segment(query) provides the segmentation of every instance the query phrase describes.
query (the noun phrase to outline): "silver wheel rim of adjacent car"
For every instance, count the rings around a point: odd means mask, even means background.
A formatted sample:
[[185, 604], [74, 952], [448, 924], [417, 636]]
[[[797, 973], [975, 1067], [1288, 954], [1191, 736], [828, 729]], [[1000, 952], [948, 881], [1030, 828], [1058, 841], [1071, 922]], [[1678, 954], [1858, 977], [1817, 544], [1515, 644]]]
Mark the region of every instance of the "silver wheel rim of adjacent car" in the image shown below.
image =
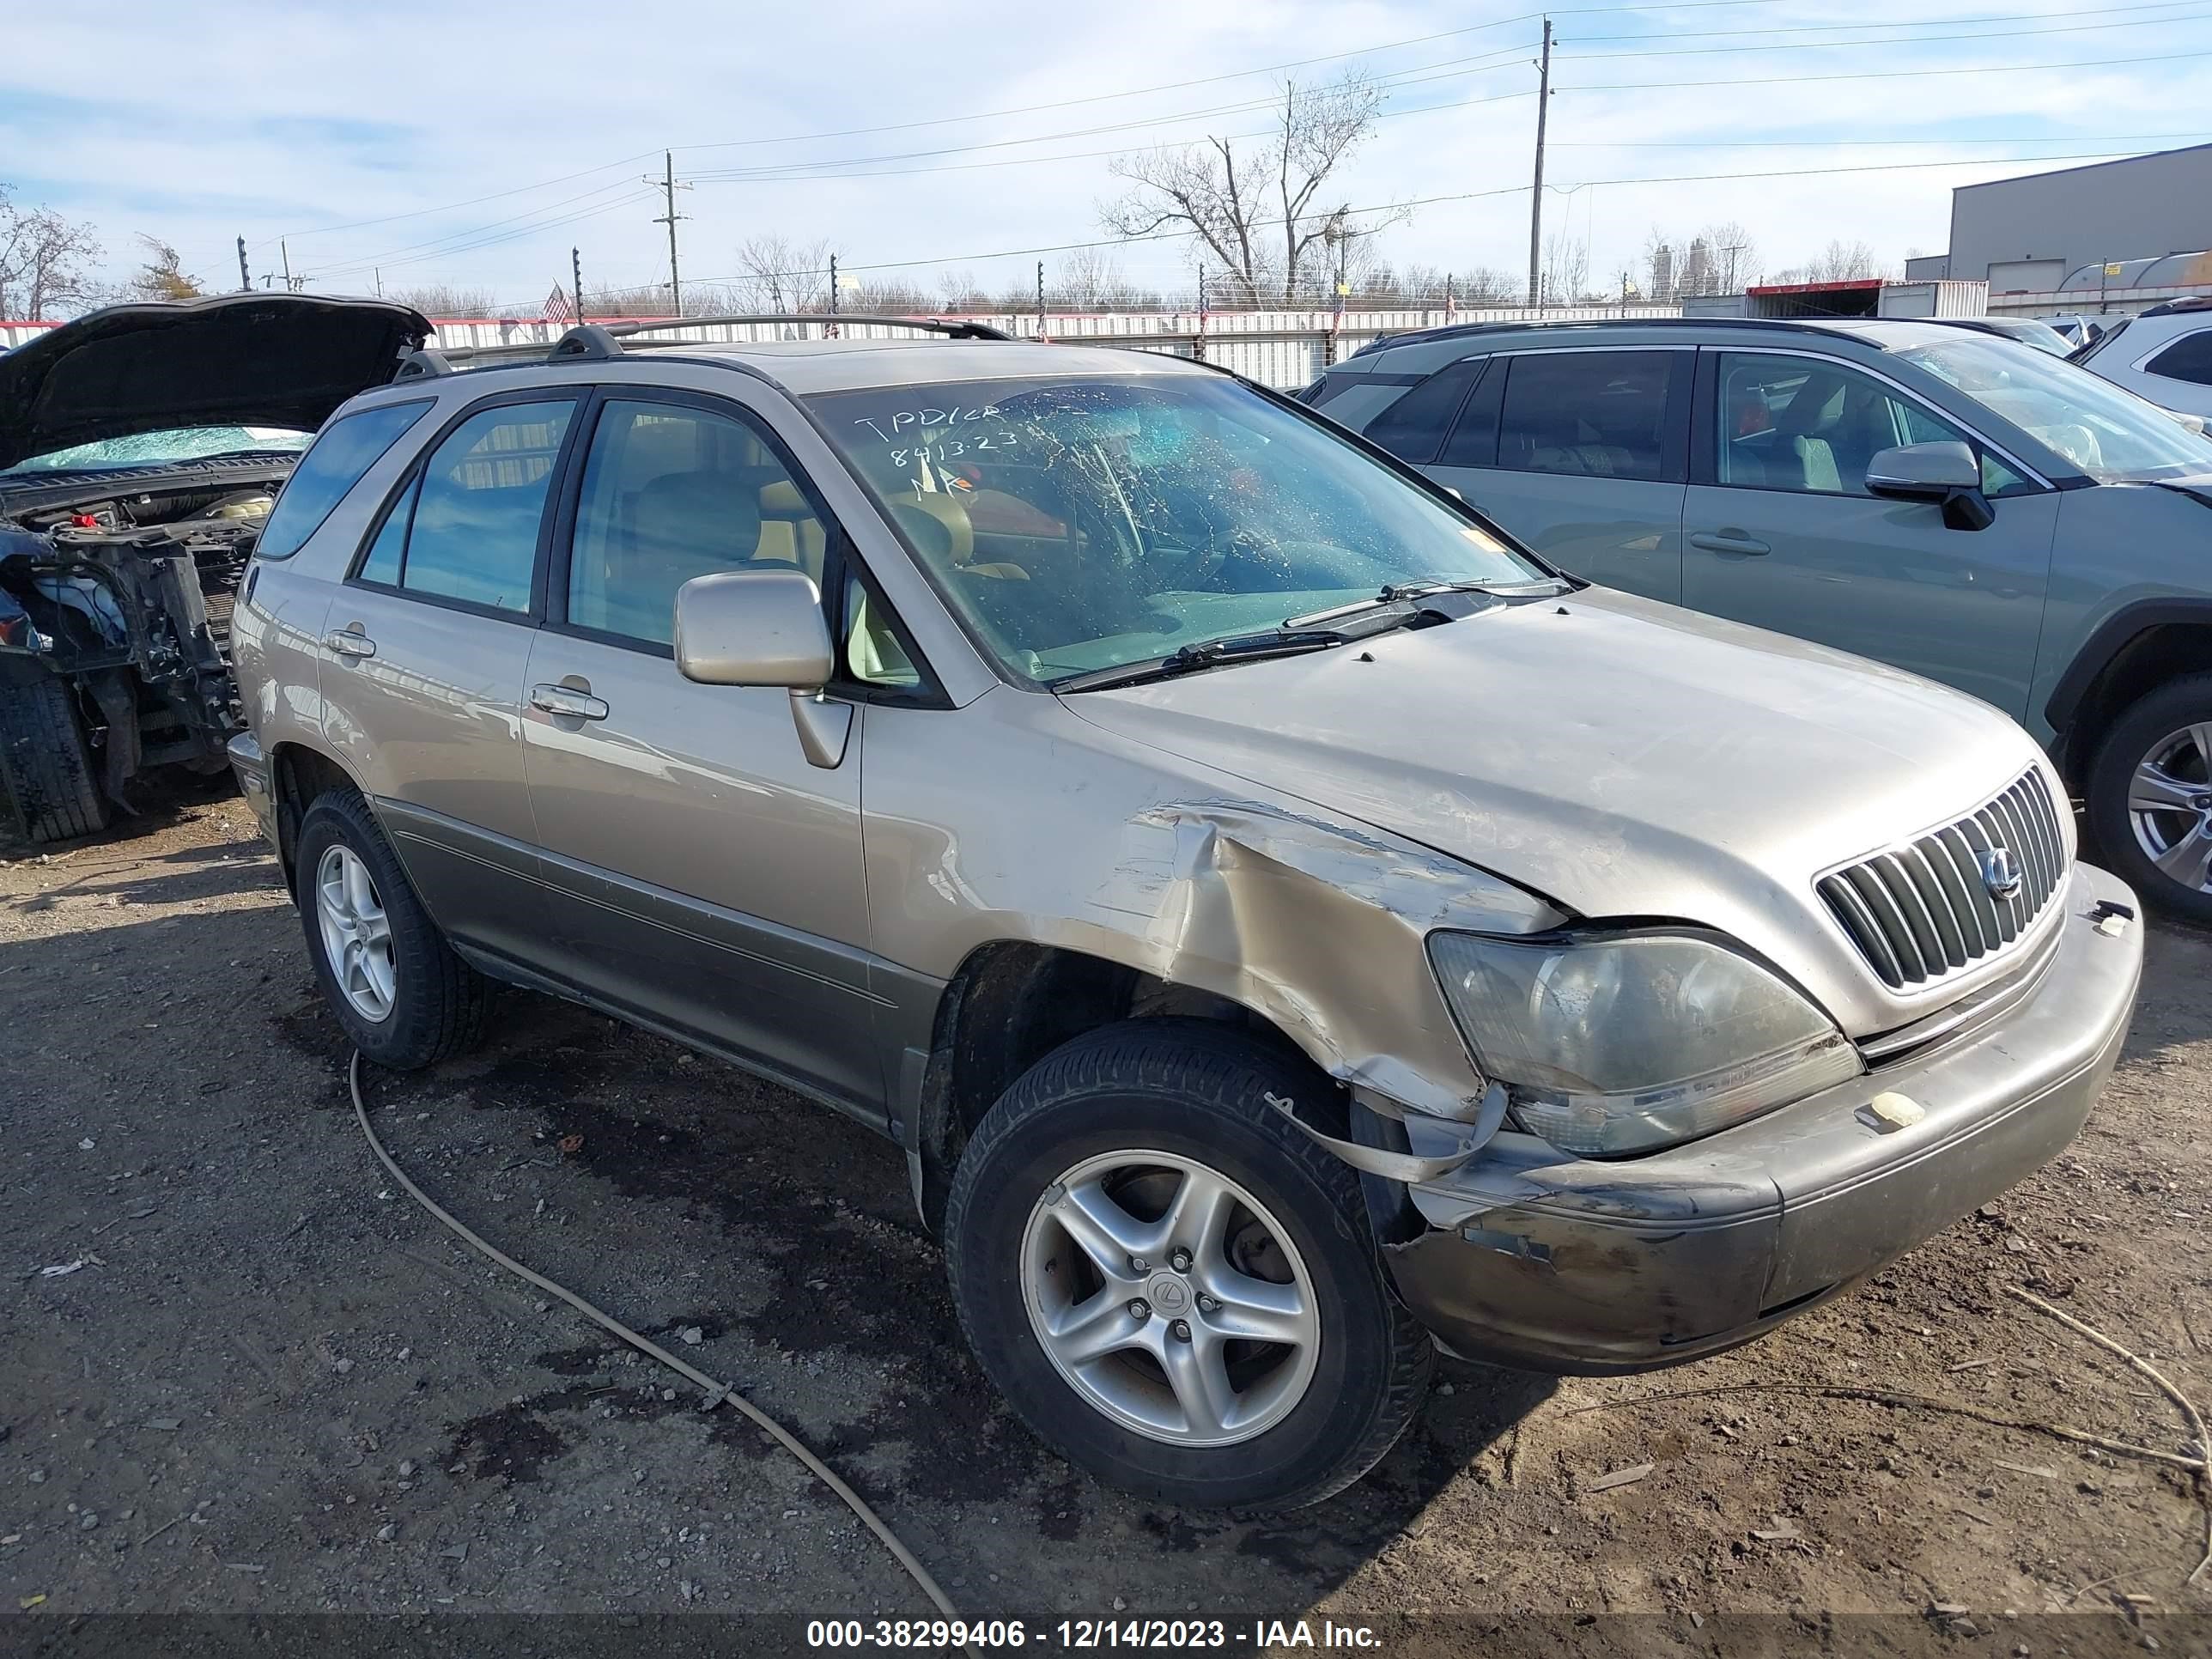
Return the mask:
[[2130, 825], [2140, 850], [2161, 872], [2189, 891], [2212, 891], [2212, 720], [2197, 722], [2167, 735], [2148, 751], [2131, 775], [2128, 805]]
[[1249, 1191], [1216, 1170], [1188, 1158], [1158, 1150], [1126, 1150], [1090, 1158], [1062, 1173], [1034, 1206], [1021, 1240], [1019, 1273], [1025, 1304], [1039, 1344], [1055, 1370], [1087, 1403], [1116, 1422], [1154, 1440], [1184, 1447], [1226, 1447], [1255, 1437], [1283, 1421], [1307, 1394], [1319, 1357], [1321, 1330], [1312, 1278], [1285, 1228]]
[[325, 850], [319, 862], [315, 878], [317, 915], [326, 957], [342, 995], [356, 1013], [374, 1024], [388, 1018], [395, 1003], [396, 975], [389, 921], [366, 864], [350, 848], [337, 844]]

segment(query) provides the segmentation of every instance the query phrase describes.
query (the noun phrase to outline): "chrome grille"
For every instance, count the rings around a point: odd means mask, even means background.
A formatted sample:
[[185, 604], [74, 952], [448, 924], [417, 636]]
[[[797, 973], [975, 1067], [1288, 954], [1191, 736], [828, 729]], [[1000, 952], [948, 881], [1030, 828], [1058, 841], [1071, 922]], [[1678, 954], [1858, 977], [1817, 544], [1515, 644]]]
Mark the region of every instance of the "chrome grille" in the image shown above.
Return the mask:
[[[2068, 865], [2065, 835], [2041, 771], [2033, 769], [1978, 811], [1907, 844], [1881, 853], [1820, 879], [1816, 890], [1884, 984], [1896, 989], [1924, 985], [2003, 951], [2027, 930], [2064, 881]], [[1993, 896], [1983, 866], [1985, 856], [1999, 849], [2008, 853], [2021, 878], [2019, 890], [2008, 899]]]

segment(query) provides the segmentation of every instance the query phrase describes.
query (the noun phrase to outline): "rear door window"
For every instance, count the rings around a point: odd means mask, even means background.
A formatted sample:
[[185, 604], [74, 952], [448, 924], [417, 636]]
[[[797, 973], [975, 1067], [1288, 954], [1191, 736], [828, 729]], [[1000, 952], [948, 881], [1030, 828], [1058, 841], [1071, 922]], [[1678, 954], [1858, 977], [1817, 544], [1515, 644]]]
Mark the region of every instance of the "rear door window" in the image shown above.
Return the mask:
[[501, 404], [481, 410], [459, 423], [435, 448], [403, 497], [396, 502], [368, 551], [356, 579], [497, 611], [526, 614], [531, 607], [536, 557], [550, 488], [574, 405], [572, 398]]
[[1668, 441], [1668, 416], [1677, 378], [1686, 375], [1690, 353], [1660, 350], [1549, 352], [1512, 357], [1500, 412], [1498, 465], [1510, 470], [1618, 478], [1680, 481]]
[[433, 404], [428, 400], [380, 406], [343, 416], [328, 424], [286, 480], [257, 546], [258, 556], [266, 559], [287, 559], [295, 554], [356, 483]]

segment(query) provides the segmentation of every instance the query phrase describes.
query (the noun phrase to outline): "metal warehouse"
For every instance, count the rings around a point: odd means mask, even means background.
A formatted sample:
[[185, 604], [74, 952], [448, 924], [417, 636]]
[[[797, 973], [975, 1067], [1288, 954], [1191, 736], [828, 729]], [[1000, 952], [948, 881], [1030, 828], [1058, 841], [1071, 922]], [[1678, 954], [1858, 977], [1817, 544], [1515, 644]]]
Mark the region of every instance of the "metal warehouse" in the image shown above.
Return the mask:
[[1979, 184], [1954, 190], [1949, 252], [1907, 262], [1908, 276], [1988, 281], [1992, 311], [2136, 309], [2179, 292], [2201, 292], [2212, 286], [2212, 259], [2161, 261], [2166, 269], [2146, 274], [2142, 267], [2156, 258], [2212, 249], [2212, 143]]

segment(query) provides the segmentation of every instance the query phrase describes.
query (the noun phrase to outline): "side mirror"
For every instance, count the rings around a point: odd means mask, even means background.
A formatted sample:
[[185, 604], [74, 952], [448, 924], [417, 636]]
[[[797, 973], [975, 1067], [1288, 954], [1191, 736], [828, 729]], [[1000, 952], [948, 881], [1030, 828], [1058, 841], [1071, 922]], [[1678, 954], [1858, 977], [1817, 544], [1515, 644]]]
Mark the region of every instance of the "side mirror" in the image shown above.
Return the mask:
[[811, 691], [826, 684], [834, 675], [835, 653], [816, 586], [805, 574], [787, 568], [723, 572], [693, 579], [678, 588], [674, 607], [673, 654], [679, 671], [687, 679], [707, 684], [767, 686]]
[[1865, 483], [1870, 494], [1886, 499], [1929, 503], [1941, 506], [1946, 525], [1954, 529], [1979, 531], [1994, 523], [1995, 510], [1982, 490], [1979, 464], [1970, 445], [1960, 441], [1940, 441], [1893, 447], [1876, 453], [1869, 464]]

